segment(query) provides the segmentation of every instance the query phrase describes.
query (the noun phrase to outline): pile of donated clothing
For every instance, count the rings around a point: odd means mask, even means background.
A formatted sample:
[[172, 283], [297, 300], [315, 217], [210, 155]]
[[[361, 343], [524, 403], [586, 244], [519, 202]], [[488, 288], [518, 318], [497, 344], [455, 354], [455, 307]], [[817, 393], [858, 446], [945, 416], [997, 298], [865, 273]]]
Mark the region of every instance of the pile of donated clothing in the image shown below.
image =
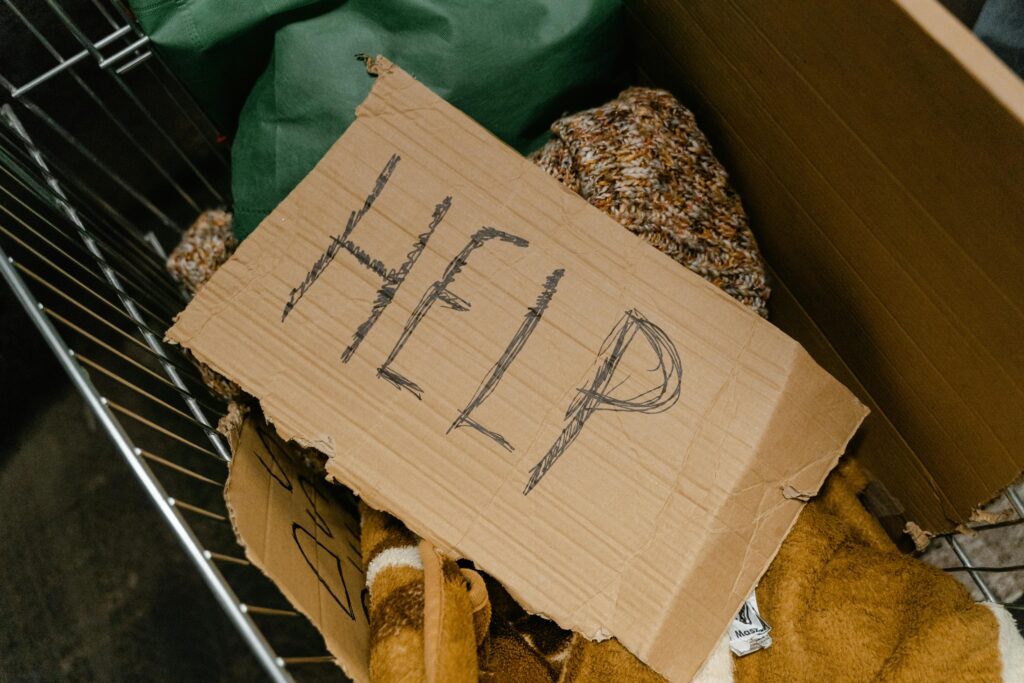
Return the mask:
[[[634, 233], [767, 318], [770, 284], [740, 200], [691, 112], [666, 91], [632, 87], [621, 0], [261, 0], [130, 0], [133, 10], [169, 64], [232, 142], [232, 208], [201, 216], [171, 256], [169, 270], [193, 293], [314, 165], [351, 123], [374, 81], [356, 54], [383, 54]], [[958, 681], [1018, 680], [1024, 670], [1024, 644], [1005, 608], [975, 603], [955, 579], [899, 551], [857, 499], [867, 480], [853, 459], [841, 465], [803, 513], [756, 591], [762, 613], [772, 626], [773, 646], [742, 658], [732, 656], [724, 639], [697, 678], [703, 681]], [[376, 566], [370, 583], [371, 673], [374, 681], [663, 681], [615, 640], [594, 643], [522, 610], [495, 581], [440, 555], [394, 518], [363, 506], [363, 568], [393, 546], [421, 554], [420, 566]], [[424, 604], [443, 604], [446, 616], [441, 632], [425, 633]], [[425, 585], [423, 565], [441, 564], [442, 585]], [[213, 389], [233, 400], [244, 400], [230, 384], [212, 376]], [[419, 594], [395, 610], [395, 594]], [[424, 602], [424, 589], [440, 594]]]

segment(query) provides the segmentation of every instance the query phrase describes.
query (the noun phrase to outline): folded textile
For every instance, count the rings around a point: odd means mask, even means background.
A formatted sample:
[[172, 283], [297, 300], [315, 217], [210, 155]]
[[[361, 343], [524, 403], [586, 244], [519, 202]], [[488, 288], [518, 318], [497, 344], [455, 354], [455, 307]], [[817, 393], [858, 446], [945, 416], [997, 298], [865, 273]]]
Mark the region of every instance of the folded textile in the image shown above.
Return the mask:
[[628, 67], [624, 52], [622, 0], [475, 0], [467, 3], [427, 0], [129, 0], [140, 21], [174, 71], [226, 130], [238, 125], [232, 148], [232, 184], [236, 235], [242, 240], [299, 183], [351, 122], [374, 81], [355, 54], [386, 55], [496, 135], [525, 154], [546, 140], [548, 123], [562, 113], [605, 100], [624, 85]]
[[557, 120], [551, 127], [553, 138], [531, 157], [543, 169], [638, 236], [767, 318], [767, 302], [770, 292], [764, 265], [738, 195], [729, 185], [727, 173], [712, 152], [710, 144], [696, 124], [695, 117], [667, 91], [631, 87], [610, 103]]
[[736, 683], [902, 681], [1024, 681], [1024, 643], [1004, 607], [976, 603], [954, 578], [908, 555], [902, 554], [858, 499], [868, 482], [854, 460], [846, 461], [830, 475], [822, 491], [805, 508], [758, 587], [758, 602], [773, 627], [773, 647], [736, 661]]
[[[172, 278], [182, 286], [189, 296], [194, 296], [220, 266], [230, 258], [238, 244], [232, 233], [232, 214], [223, 210], [215, 209], [202, 212], [183, 233], [179, 242], [168, 256], [165, 266]], [[195, 362], [205, 385], [217, 396], [227, 401], [239, 400], [242, 391], [233, 383], [212, 370], [205, 363]]]
[[166, 262], [166, 268], [173, 278], [193, 297], [218, 267], [228, 260], [238, 245], [232, 233], [232, 214], [222, 210], [208, 210], [201, 213], [189, 228], [185, 230], [178, 244], [169, 255]]

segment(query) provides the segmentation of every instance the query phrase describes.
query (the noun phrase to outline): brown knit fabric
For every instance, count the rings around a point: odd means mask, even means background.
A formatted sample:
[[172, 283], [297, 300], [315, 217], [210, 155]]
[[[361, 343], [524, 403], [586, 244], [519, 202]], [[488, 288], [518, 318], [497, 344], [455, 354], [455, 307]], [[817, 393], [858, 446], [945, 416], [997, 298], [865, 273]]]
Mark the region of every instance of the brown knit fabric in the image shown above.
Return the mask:
[[554, 137], [531, 157], [542, 168], [637, 235], [767, 318], [769, 290], [764, 266], [740, 200], [728, 183], [728, 177], [691, 113], [667, 91], [632, 87], [608, 104], [557, 120], [551, 127]]
[[[190, 296], [194, 296], [220, 266], [230, 258], [238, 244], [232, 232], [232, 214], [222, 210], [208, 210], [201, 213], [189, 228], [183, 232], [181, 240], [168, 257], [165, 265], [172, 278], [180, 284]], [[217, 396], [229, 402], [242, 400], [242, 393], [237, 385], [218, 374], [202, 363], [194, 361], [205, 384]]]
[[166, 267], [173, 278], [187, 290], [190, 295], [194, 295], [210, 278], [220, 265], [228, 260], [237, 246], [237, 241], [232, 234], [232, 214], [222, 210], [207, 210], [200, 214], [195, 221], [182, 235], [181, 240], [168, 257]]

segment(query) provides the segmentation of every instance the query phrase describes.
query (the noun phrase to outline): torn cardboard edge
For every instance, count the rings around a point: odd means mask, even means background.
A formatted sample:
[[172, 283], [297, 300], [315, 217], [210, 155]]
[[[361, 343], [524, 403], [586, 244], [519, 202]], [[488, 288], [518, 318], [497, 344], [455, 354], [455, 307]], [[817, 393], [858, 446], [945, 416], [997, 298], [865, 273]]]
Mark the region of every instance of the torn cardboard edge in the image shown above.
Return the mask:
[[[296, 525], [314, 526], [328, 535], [324, 542], [347, 529], [360, 530], [361, 524], [352, 511], [331, 495], [310, 500], [309, 489], [294, 486], [304, 476], [312, 478], [315, 474], [304, 467], [296, 444], [283, 442], [263, 419], [258, 410], [254, 413], [231, 403], [231, 423], [218, 426], [229, 442], [233, 455], [225, 488], [225, 501], [233, 531], [248, 560], [277, 586], [291, 606], [309, 620], [321, 635], [336, 665], [356, 683], [368, 683], [369, 637], [367, 586], [354, 574], [346, 584], [332, 584], [319, 580], [337, 570], [328, 557], [302, 555], [308, 566], [290, 571], [281, 556], [303, 554], [288, 531]], [[755, 593], [751, 593], [729, 626], [727, 641], [735, 656], [742, 657], [771, 646], [771, 627], [760, 614]], [[343, 591], [352, 596], [359, 595], [366, 621], [341, 618], [342, 600], [334, 600], [330, 593], [341, 595]], [[291, 498], [274, 495], [282, 489], [291, 494]], [[299, 505], [291, 504], [301, 489]], [[309, 601], [309, 595], [316, 595], [317, 601]]]
[[282, 438], [328, 452], [328, 474], [451, 555], [467, 557], [504, 584], [525, 608], [586, 635], [611, 634], [653, 668], [673, 680], [687, 680], [698, 670], [777, 551], [804, 503], [781, 495], [785, 484], [802, 493], [818, 490], [867, 411], [789, 338], [707, 282], [648, 245], [522, 158], [395, 66], [381, 71], [355, 122], [303, 182], [243, 244], [177, 319], [168, 336], [257, 399]]
[[258, 415], [247, 414], [234, 404], [233, 420], [224, 430], [233, 454], [223, 494], [232, 528], [246, 558], [275, 584], [295, 610], [305, 616], [322, 635], [327, 649], [343, 672], [356, 683], [369, 683], [369, 620], [361, 562], [358, 514], [344, 508], [333, 495], [323, 493], [319, 479], [299, 462], [293, 446], [282, 441]]

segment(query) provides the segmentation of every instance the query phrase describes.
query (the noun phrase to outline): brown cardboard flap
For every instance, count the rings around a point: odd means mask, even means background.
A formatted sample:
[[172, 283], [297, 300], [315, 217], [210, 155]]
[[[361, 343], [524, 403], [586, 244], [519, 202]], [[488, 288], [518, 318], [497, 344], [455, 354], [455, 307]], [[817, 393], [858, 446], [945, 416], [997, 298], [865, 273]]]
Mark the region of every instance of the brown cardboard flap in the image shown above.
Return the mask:
[[[765, 255], [812, 324], [799, 323], [788, 311], [779, 324], [808, 346], [837, 356], [876, 411], [861, 449], [865, 466], [904, 502], [908, 517], [927, 528], [944, 531], [969, 518], [972, 508], [995, 495], [1019, 475], [1024, 465], [1024, 350], [1019, 338], [1024, 325], [1024, 243], [1019, 239], [1024, 190], [1024, 84], [934, 0], [857, 3], [809, 3], [796, 1], [630, 0], [640, 65], [654, 83], [670, 88], [697, 113], [737, 184]], [[814, 343], [812, 327], [827, 343]]]
[[225, 496], [233, 527], [248, 559], [274, 581], [293, 606], [307, 616], [324, 637], [327, 648], [347, 675], [357, 683], [369, 683], [369, 632], [368, 615], [362, 600], [365, 579], [361, 565], [358, 510], [347, 508], [324, 491], [325, 484], [296, 462], [292, 446], [285, 444], [264, 421], [249, 416], [245, 418], [232, 444], [232, 457]]
[[354, 123], [314, 170], [222, 267], [179, 318], [168, 335], [258, 399], [280, 435], [329, 454], [328, 473], [447, 552], [471, 559], [505, 585], [527, 608], [592, 637], [615, 636], [643, 660], [674, 681], [690, 680], [773, 557], [803, 504], [783, 491], [816, 492], [866, 413], [866, 409], [782, 332], [594, 209], [402, 71], [387, 62]]

